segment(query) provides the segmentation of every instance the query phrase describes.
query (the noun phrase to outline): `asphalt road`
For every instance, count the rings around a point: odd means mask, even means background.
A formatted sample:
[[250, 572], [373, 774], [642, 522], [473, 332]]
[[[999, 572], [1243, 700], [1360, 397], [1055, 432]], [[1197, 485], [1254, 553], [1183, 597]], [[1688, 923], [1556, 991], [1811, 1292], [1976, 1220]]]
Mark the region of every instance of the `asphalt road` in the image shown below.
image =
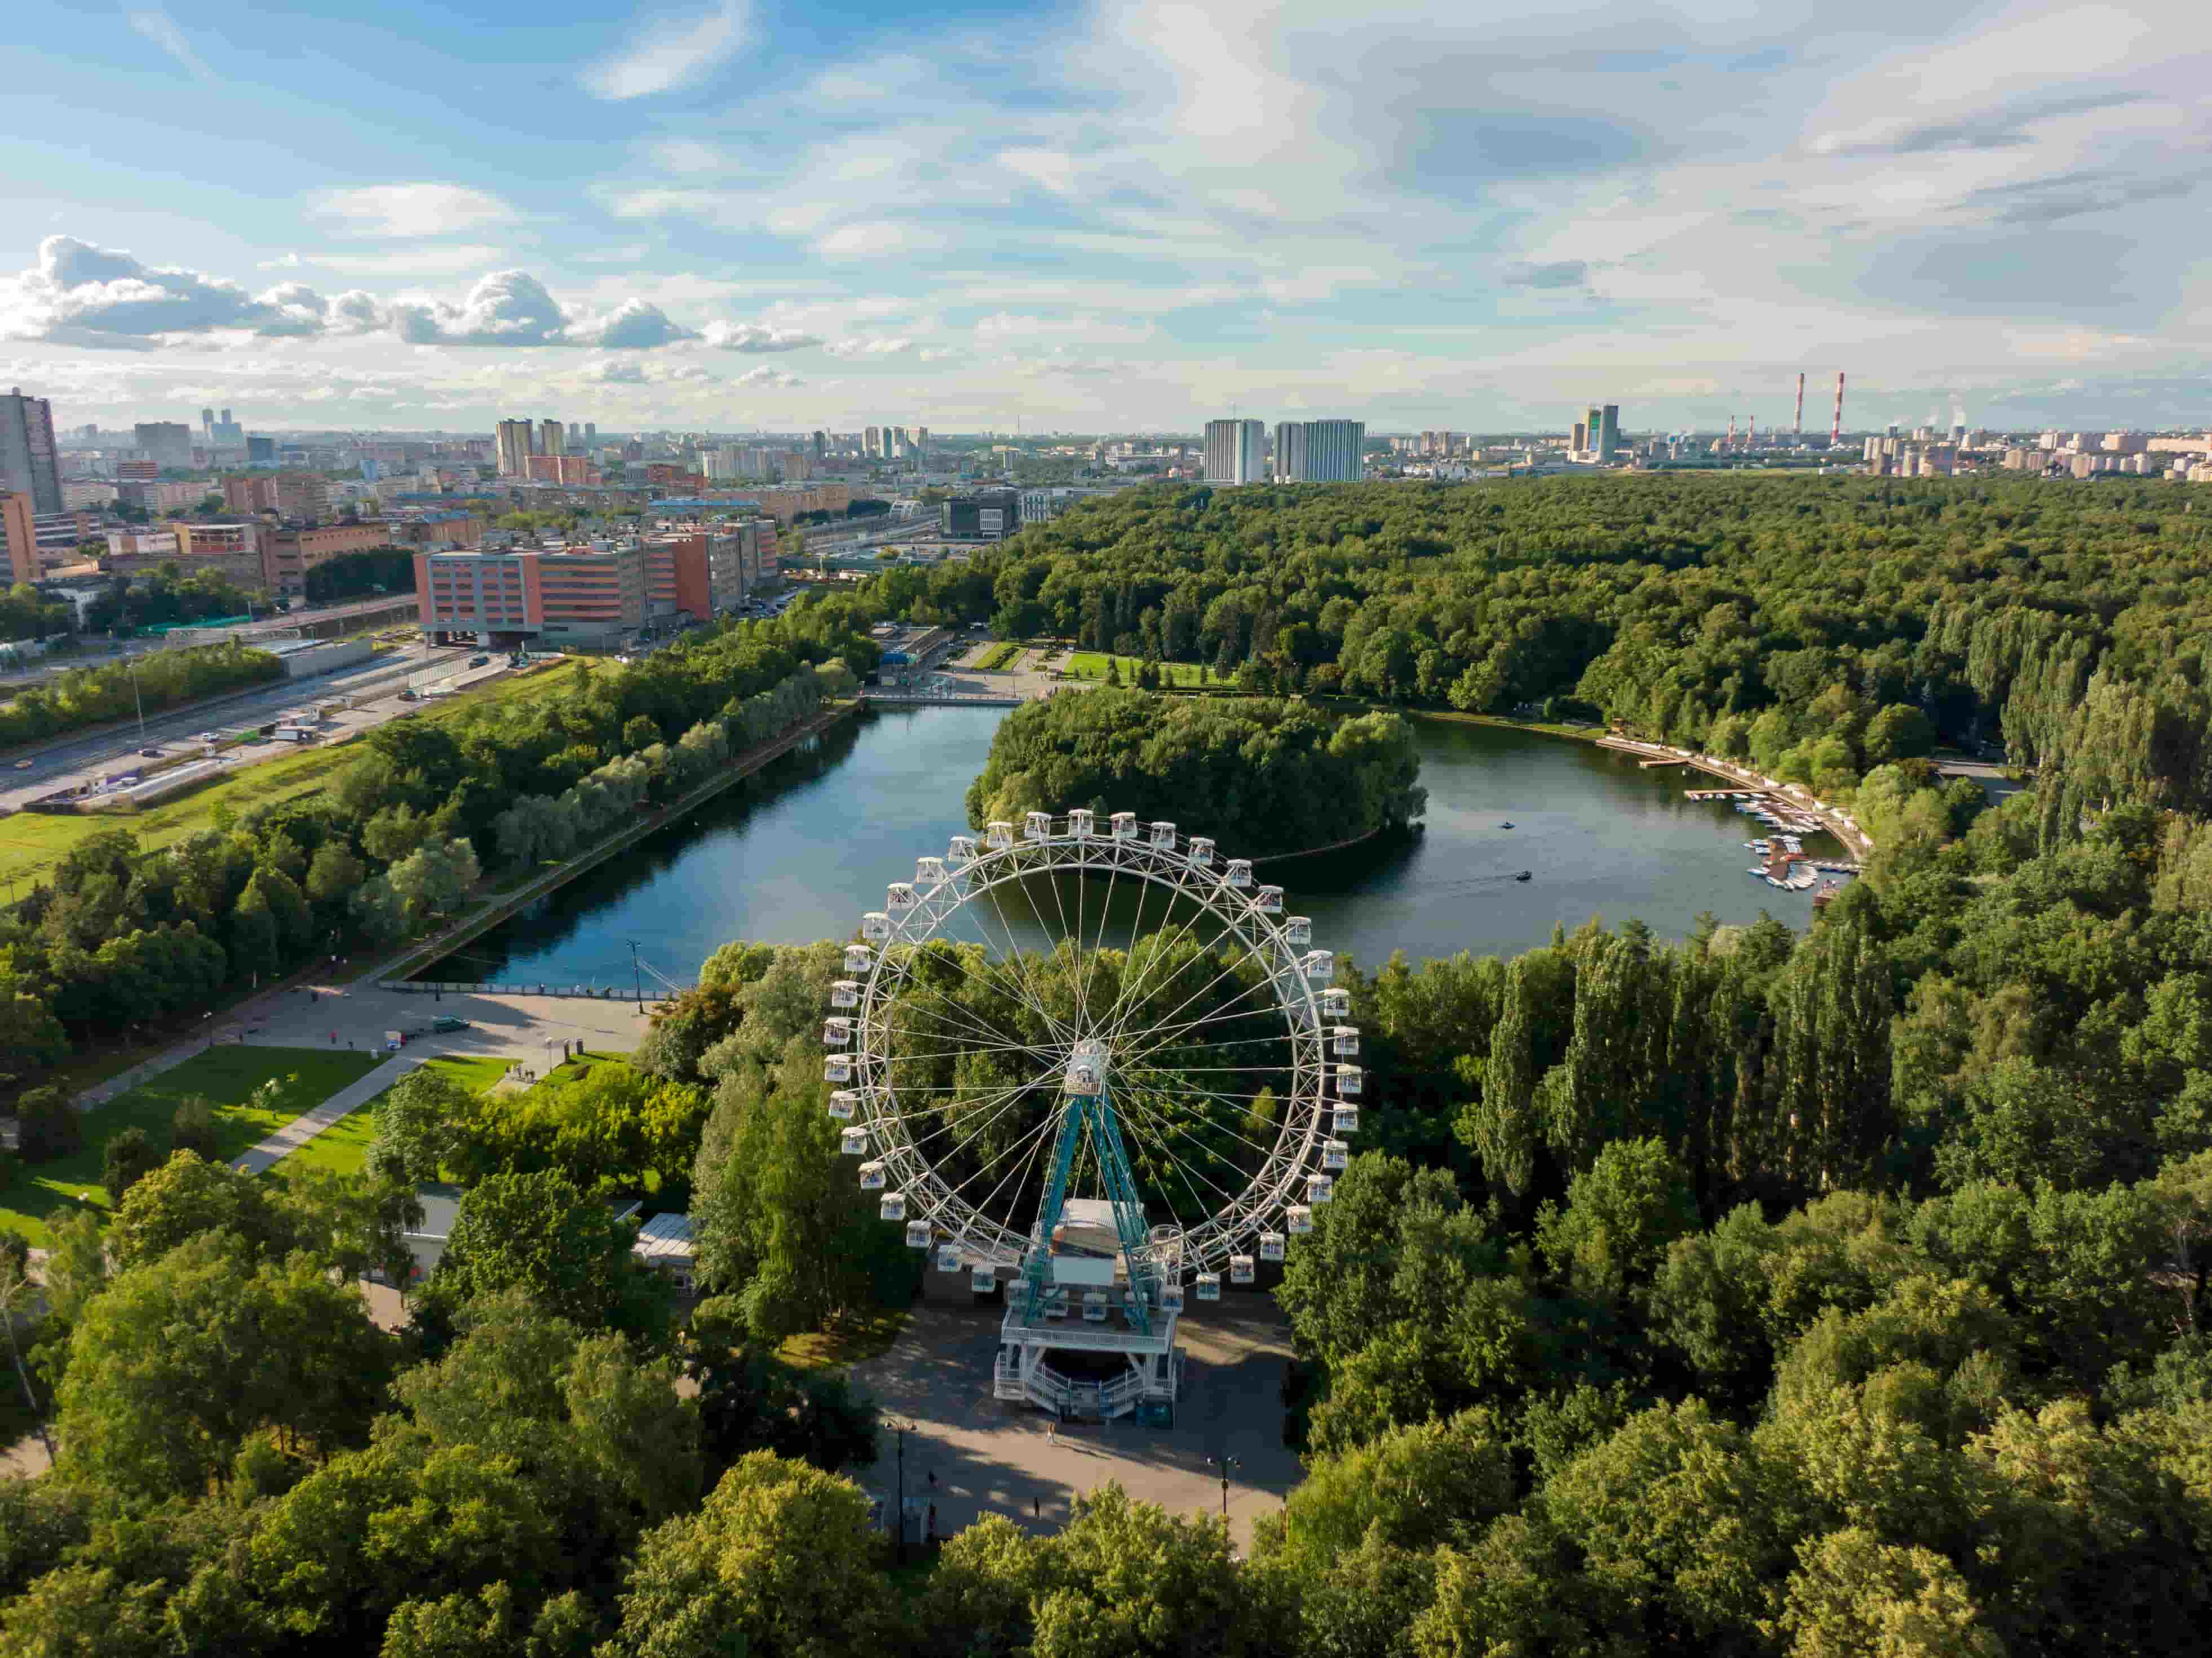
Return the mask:
[[[264, 723], [289, 709], [329, 699], [397, 692], [410, 679], [430, 671], [463, 669], [472, 652], [459, 647], [433, 650], [427, 658], [420, 647], [410, 646], [397, 658], [389, 656], [341, 671], [309, 679], [284, 681], [216, 708], [184, 708], [147, 716], [143, 740], [135, 723], [127, 730], [61, 744], [31, 757], [30, 766], [18, 770], [12, 762], [0, 762], [0, 809], [12, 809], [69, 785], [91, 781], [126, 767], [143, 746], [168, 747], [206, 730], [225, 731]], [[248, 750], [240, 758], [258, 760], [290, 750], [271, 744], [260, 751]], [[504, 657], [477, 675], [486, 677], [502, 667]]]

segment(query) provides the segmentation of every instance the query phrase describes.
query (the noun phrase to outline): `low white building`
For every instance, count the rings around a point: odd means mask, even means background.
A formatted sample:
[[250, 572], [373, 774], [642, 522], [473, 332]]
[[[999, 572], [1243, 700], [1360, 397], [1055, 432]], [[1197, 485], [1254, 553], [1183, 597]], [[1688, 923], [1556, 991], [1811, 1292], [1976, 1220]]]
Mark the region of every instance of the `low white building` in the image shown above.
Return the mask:
[[678, 1295], [688, 1297], [695, 1292], [696, 1253], [692, 1222], [688, 1214], [664, 1213], [649, 1218], [641, 1227], [632, 1250], [633, 1256], [666, 1278], [672, 1289]]

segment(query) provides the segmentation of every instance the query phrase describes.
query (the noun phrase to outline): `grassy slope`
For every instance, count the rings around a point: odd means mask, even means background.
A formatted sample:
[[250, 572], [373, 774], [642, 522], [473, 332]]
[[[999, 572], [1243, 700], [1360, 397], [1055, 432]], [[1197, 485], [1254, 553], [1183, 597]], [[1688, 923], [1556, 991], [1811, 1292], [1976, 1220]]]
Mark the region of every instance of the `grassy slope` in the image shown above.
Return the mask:
[[[1132, 684], [1141, 659], [1124, 656], [1111, 659], [1106, 653], [1077, 652], [1066, 658], [1065, 671], [1072, 677], [1103, 681], [1109, 659], [1118, 662], [1122, 684]], [[1193, 687], [1231, 685], [1236, 682], [1218, 677], [1211, 666], [1176, 663], [1162, 663], [1163, 684]]]
[[[46, 1223], [58, 1211], [82, 1203], [104, 1211], [110, 1206], [100, 1177], [107, 1139], [130, 1126], [143, 1128], [158, 1149], [167, 1151], [175, 1108], [190, 1095], [204, 1095], [213, 1105], [217, 1156], [228, 1160], [381, 1063], [382, 1056], [362, 1053], [235, 1045], [213, 1048], [81, 1116], [82, 1149], [54, 1162], [20, 1167], [0, 1193], [0, 1225], [21, 1231], [36, 1246], [47, 1242]], [[248, 1103], [253, 1090], [270, 1079], [291, 1078], [270, 1107]]]

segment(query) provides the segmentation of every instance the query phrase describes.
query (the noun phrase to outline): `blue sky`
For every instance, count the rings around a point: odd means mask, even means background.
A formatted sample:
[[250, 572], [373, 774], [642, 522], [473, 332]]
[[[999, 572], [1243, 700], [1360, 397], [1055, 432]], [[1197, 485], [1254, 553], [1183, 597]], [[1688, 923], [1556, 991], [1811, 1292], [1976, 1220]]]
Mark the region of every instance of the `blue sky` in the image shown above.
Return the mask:
[[16, 0], [0, 52], [0, 380], [50, 394], [64, 424], [176, 416], [227, 404], [250, 425], [479, 428], [501, 414], [728, 430], [894, 422], [948, 429], [1178, 429], [1212, 415], [1349, 414], [1386, 429], [1561, 427], [1586, 400], [1618, 400], [1632, 429], [1786, 422], [1799, 370], [1820, 426], [1836, 370], [1850, 373], [1847, 425], [1966, 411], [1976, 422], [2161, 425], [2211, 421], [2212, 8], [2160, 0], [2062, 6], [1562, 0], [1535, 15], [1480, 0], [1395, 5], [793, 6], [774, 0], [677, 0], [665, 9], [389, 4], [271, 8], [182, 0], [160, 9]]

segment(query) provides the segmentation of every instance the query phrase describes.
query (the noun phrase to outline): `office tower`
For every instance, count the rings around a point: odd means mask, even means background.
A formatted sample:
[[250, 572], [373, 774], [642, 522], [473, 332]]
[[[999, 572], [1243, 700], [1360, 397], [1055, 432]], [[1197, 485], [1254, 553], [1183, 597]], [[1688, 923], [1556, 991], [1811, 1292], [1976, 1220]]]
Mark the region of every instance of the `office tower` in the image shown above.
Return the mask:
[[1259, 420], [1226, 419], [1208, 422], [1205, 428], [1204, 474], [1206, 482], [1235, 486], [1265, 481], [1264, 459], [1265, 425]]
[[1281, 482], [1358, 482], [1364, 475], [1364, 424], [1361, 422], [1340, 420], [1279, 423], [1276, 429], [1275, 476]]
[[211, 408], [204, 407], [200, 411], [200, 422], [204, 437], [211, 439], [214, 422], [214, 411]]
[[915, 440], [918, 449], [926, 452], [929, 446], [929, 434], [927, 427], [918, 427], [915, 430]]
[[570, 448], [574, 448], [579, 446], [581, 440], [581, 433], [580, 422], [567, 422], [564, 453]]
[[1573, 424], [1571, 440], [1571, 451], [1577, 454], [1588, 448], [1588, 434], [1589, 429], [1586, 421], [1577, 421]]
[[232, 410], [228, 408], [224, 408], [221, 410], [219, 424], [228, 426], [234, 423]]
[[869, 458], [876, 458], [880, 455], [882, 446], [882, 433], [879, 428], [873, 426], [866, 427], [863, 435], [863, 454]]
[[501, 477], [524, 477], [528, 471], [527, 463], [532, 450], [531, 422], [527, 420], [507, 419], [497, 422], [495, 435], [497, 470]]
[[549, 418], [540, 422], [539, 440], [535, 452], [550, 456], [562, 456], [567, 453], [563, 425], [560, 420]]
[[33, 511], [40, 514], [65, 511], [59, 476], [58, 450], [52, 420], [51, 403], [46, 398], [25, 397], [18, 387], [0, 398], [0, 492], [18, 492], [30, 495]]
[[827, 435], [824, 431], [817, 429], [811, 434], [811, 440], [813, 457], [817, 463], [826, 459], [827, 444]]
[[133, 428], [137, 446], [160, 468], [188, 469], [191, 464], [191, 430], [181, 422], [137, 423]]
[[[1585, 416], [1586, 435], [1584, 447], [1600, 461], [1615, 459], [1620, 446], [1619, 410], [1617, 404], [1589, 405]], [[1733, 420], [1731, 416], [1731, 440], [1729, 447], [1733, 448]]]
[[584, 422], [584, 442], [587, 450], [596, 446], [597, 440], [596, 423], [589, 421]]

